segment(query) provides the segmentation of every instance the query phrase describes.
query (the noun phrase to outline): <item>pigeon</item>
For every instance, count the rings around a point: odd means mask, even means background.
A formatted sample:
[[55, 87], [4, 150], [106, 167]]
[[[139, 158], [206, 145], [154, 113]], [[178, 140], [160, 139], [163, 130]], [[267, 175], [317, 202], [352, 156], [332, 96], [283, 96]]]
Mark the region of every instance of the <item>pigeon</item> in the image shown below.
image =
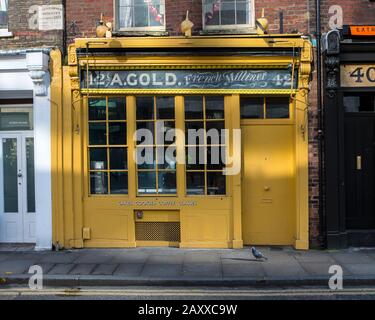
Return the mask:
[[257, 260], [265, 259], [263, 260], [268, 260], [268, 258], [264, 256], [261, 252], [254, 247], [251, 248], [252, 254]]

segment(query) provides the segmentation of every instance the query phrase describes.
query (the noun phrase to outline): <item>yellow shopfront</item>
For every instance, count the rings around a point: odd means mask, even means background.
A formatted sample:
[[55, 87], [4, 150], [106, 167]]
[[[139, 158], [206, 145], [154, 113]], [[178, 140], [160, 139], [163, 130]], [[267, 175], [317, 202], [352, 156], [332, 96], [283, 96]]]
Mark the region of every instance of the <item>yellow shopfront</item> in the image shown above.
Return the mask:
[[[61, 67], [60, 57], [57, 51], [52, 53], [53, 73], [52, 92], [54, 243], [64, 247], [105, 247], [178, 246], [182, 248], [240, 248], [247, 244], [292, 245], [300, 249], [308, 249], [308, 204], [307, 95], [311, 66], [311, 45], [307, 40], [295, 35], [290, 37], [282, 36], [229, 38], [225, 37], [78, 39], [69, 49], [68, 66]], [[191, 132], [198, 133], [192, 139]]]

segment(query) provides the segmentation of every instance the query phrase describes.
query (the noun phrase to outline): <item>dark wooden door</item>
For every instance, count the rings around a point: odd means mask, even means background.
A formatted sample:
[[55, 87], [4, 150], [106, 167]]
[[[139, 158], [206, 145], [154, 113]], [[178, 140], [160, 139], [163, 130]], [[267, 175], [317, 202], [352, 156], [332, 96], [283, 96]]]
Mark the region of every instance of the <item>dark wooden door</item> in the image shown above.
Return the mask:
[[375, 169], [375, 118], [374, 113], [369, 113], [345, 113], [345, 161], [346, 179], [345, 183], [346, 187], [346, 229], [375, 229]]

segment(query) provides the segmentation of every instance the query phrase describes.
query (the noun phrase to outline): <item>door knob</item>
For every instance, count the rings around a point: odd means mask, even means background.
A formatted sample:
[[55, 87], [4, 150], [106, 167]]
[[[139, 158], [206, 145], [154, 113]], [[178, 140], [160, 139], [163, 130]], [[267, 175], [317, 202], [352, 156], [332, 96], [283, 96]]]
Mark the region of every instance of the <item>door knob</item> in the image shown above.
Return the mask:
[[270, 191], [270, 187], [266, 186], [264, 187], [264, 191]]

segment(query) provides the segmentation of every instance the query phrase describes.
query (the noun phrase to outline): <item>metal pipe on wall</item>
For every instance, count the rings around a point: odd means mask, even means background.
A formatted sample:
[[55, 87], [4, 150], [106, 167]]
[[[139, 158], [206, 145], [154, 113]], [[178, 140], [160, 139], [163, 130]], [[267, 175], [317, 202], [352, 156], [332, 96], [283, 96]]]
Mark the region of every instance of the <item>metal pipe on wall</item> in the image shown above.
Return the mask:
[[316, 31], [317, 63], [317, 98], [318, 120], [318, 137], [319, 171], [319, 210], [318, 208], [319, 216], [319, 236], [321, 244], [324, 248], [326, 245], [326, 228], [325, 217], [324, 194], [324, 179], [324, 144], [324, 112], [322, 104], [322, 78], [321, 35], [321, 0], [316, 0]]

